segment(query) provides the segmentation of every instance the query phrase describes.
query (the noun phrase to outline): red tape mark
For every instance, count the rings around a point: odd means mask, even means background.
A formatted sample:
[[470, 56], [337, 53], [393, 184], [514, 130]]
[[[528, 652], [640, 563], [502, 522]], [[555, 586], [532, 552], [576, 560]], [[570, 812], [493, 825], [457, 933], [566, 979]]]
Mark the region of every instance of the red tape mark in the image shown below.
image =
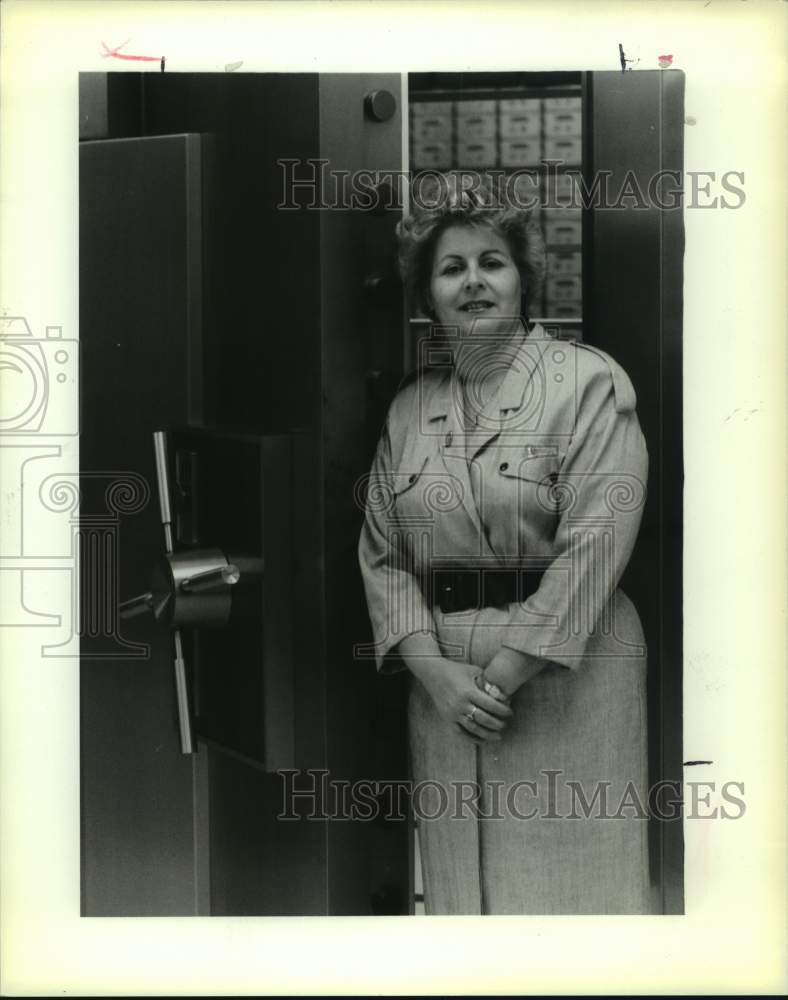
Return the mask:
[[102, 56], [104, 58], [111, 57], [124, 60], [139, 61], [146, 61], [161, 62], [161, 57], [155, 57], [151, 56], [127, 54], [120, 53], [120, 50], [129, 42], [128, 38], [126, 41], [114, 49], [110, 49], [103, 40], [101, 43], [104, 49]]

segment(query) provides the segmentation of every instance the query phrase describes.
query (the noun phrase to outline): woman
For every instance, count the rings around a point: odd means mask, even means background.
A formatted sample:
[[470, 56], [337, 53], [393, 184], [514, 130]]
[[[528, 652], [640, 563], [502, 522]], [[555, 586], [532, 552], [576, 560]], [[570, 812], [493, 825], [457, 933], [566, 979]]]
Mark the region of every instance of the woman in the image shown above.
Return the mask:
[[427, 913], [649, 913], [646, 814], [645, 643], [637, 611], [616, 585], [634, 546], [645, 497], [647, 456], [630, 379], [612, 359], [597, 348], [548, 338], [540, 326], [522, 321], [544, 278], [544, 248], [525, 213], [500, 197], [487, 177], [469, 189], [447, 175], [433, 207], [421, 208], [398, 226], [402, 272], [415, 303], [439, 326], [419, 375], [405, 382], [391, 405], [370, 476], [359, 553], [380, 670], [410, 670], [409, 738]]

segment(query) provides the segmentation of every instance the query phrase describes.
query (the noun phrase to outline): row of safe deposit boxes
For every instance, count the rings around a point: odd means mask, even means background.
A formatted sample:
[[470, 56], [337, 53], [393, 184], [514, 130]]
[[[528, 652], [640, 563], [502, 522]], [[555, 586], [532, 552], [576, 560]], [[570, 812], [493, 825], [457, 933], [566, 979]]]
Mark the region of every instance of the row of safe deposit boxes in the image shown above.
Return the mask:
[[562, 161], [566, 165], [580, 165], [582, 152], [581, 98], [574, 97], [515, 98], [445, 101], [411, 101], [411, 165], [415, 169], [487, 168], [494, 167], [509, 168], [538, 165], [545, 159]]

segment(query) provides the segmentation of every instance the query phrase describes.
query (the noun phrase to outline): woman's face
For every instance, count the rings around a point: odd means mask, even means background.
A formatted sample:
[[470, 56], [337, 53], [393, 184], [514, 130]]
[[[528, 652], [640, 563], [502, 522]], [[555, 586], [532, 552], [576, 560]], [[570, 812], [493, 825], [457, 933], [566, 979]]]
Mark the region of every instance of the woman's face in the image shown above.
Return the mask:
[[440, 236], [435, 248], [430, 285], [432, 306], [441, 325], [458, 327], [462, 337], [474, 327], [483, 333], [502, 332], [513, 327], [513, 319], [519, 319], [521, 311], [521, 280], [507, 241], [493, 229], [483, 226], [456, 225], [448, 227]]

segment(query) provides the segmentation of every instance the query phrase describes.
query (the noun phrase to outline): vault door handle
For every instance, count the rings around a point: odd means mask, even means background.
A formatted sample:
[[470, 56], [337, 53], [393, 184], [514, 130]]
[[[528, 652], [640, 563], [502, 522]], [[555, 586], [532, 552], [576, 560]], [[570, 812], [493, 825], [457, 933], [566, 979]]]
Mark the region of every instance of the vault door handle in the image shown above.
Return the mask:
[[[183, 754], [193, 754], [194, 750], [186, 666], [180, 629], [176, 628], [174, 632], [174, 674], [181, 750]], [[165, 549], [167, 555], [172, 555], [174, 550], [173, 542], [171, 493], [167, 449], [167, 434], [163, 431], [155, 431], [153, 435], [160, 513], [164, 533]]]
[[[181, 749], [187, 755], [195, 752], [192, 734], [192, 724], [182, 627], [221, 627], [229, 624], [232, 607], [232, 592], [238, 584], [247, 585], [260, 582], [264, 571], [263, 559], [239, 552], [230, 559], [221, 548], [193, 544], [185, 545], [176, 552], [174, 547], [173, 516], [174, 506], [168, 452], [169, 439], [166, 431], [155, 431], [153, 437], [159, 504], [165, 547], [165, 557], [154, 567], [150, 590], [121, 603], [119, 609], [121, 618], [134, 618], [150, 611], [157, 622], [173, 630], [174, 653], [173, 660]], [[188, 534], [195, 543], [192, 520]]]
[[163, 528], [165, 541], [165, 551], [169, 556], [173, 551], [171, 493], [167, 451], [167, 437], [165, 431], [155, 431], [153, 435], [154, 441], [155, 460], [161, 520]]
[[119, 609], [120, 618], [125, 619], [131, 619], [149, 611], [153, 608], [154, 594], [149, 591], [134, 597], [121, 603]]
[[191, 710], [189, 702], [188, 687], [186, 673], [186, 664], [184, 658], [180, 629], [175, 629], [174, 634], [174, 648], [175, 652], [174, 669], [181, 752], [185, 754], [193, 754], [194, 750], [191, 721]]

